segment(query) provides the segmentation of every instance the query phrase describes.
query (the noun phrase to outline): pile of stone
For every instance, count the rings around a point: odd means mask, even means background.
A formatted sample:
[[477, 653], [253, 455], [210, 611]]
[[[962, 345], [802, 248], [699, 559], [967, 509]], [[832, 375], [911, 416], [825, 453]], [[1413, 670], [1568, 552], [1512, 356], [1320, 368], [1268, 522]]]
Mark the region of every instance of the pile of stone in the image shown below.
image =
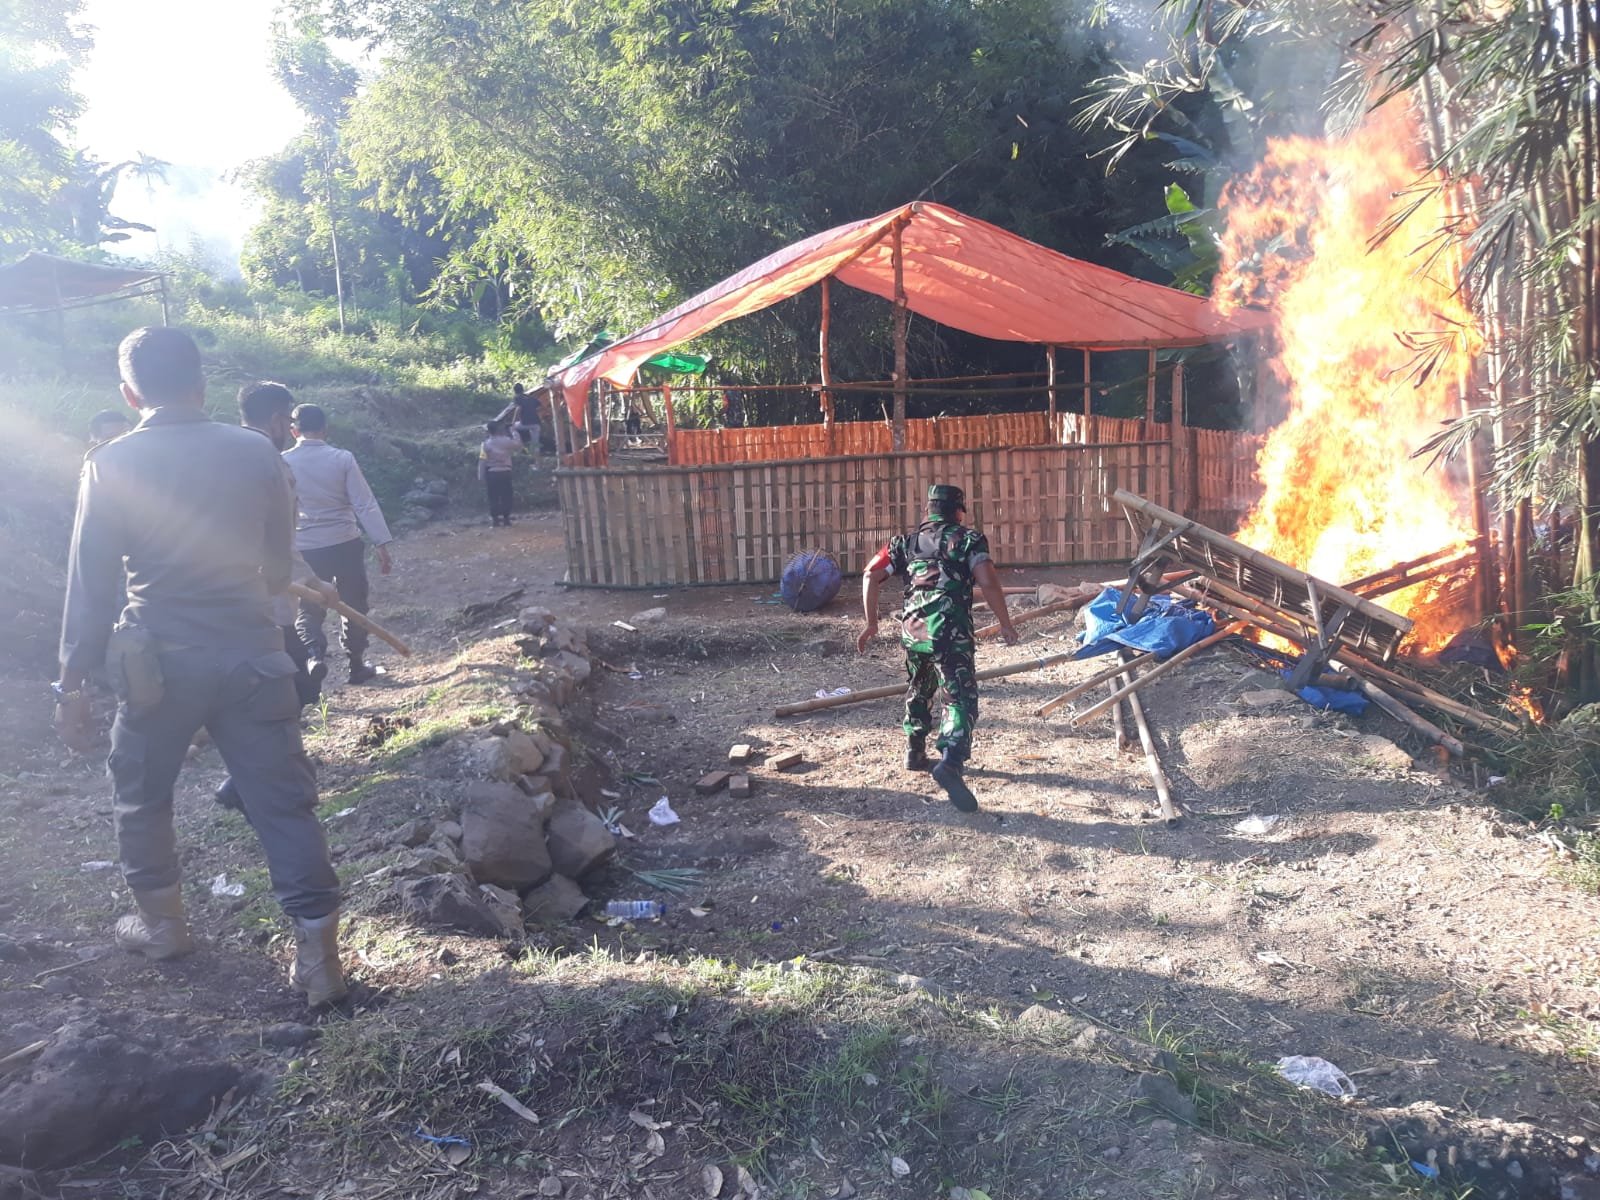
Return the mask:
[[413, 528], [426, 524], [446, 508], [449, 502], [448, 485], [444, 479], [416, 477], [413, 481], [412, 488], [401, 497], [402, 511], [397, 523], [400, 527]]
[[589, 902], [578, 882], [614, 857], [617, 840], [586, 802], [585, 787], [575, 779], [564, 713], [591, 672], [585, 633], [543, 609], [529, 608], [519, 616], [521, 650], [535, 665], [516, 685], [517, 717], [485, 729], [460, 745], [465, 774], [473, 781], [465, 786], [457, 820], [438, 823], [410, 822], [389, 837], [407, 849], [389, 870], [402, 910], [419, 921], [497, 936], [521, 937], [527, 922], [549, 925], [574, 919]]

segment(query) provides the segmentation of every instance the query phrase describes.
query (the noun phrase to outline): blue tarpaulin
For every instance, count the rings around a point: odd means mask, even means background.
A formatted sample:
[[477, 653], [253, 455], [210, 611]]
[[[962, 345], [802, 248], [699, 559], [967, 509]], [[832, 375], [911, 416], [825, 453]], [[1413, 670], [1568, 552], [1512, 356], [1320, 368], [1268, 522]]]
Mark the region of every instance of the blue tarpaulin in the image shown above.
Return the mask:
[[1195, 602], [1163, 596], [1151, 596], [1138, 620], [1131, 623], [1117, 614], [1123, 595], [1117, 588], [1106, 588], [1085, 608], [1085, 630], [1079, 637], [1084, 646], [1073, 656], [1078, 659], [1088, 658], [1124, 647], [1141, 652], [1153, 652], [1163, 659], [1215, 632], [1215, 622], [1210, 614], [1199, 609]]
[[[1297, 690], [1298, 697], [1316, 709], [1343, 713], [1354, 716], [1363, 715], [1371, 702], [1360, 691], [1307, 686]], [[1280, 676], [1287, 680], [1292, 676], [1295, 667], [1299, 662], [1298, 656], [1245, 642], [1246, 648], [1262, 658], [1269, 660]]]

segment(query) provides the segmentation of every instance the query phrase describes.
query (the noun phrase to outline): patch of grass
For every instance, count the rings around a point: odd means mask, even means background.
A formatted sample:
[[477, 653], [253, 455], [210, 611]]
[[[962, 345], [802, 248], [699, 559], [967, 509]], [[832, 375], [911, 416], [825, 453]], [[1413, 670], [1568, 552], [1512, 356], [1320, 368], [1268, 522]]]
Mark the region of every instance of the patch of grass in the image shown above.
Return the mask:
[[394, 774], [380, 771], [366, 776], [349, 788], [327, 794], [320, 802], [316, 811], [320, 820], [327, 821], [346, 809], [357, 808], [372, 792], [398, 778]]

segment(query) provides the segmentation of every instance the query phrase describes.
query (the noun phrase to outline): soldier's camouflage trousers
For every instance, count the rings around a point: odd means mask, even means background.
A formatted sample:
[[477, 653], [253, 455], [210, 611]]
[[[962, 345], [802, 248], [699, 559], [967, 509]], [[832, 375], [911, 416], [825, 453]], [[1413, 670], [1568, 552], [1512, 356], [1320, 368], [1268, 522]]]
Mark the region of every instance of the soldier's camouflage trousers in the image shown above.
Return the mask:
[[974, 663], [974, 642], [968, 637], [938, 637], [929, 652], [905, 646], [905, 666], [909, 686], [903, 728], [908, 737], [925, 737], [933, 728], [932, 704], [936, 687], [942, 687], [945, 707], [936, 746], [942, 752], [949, 750], [964, 761], [970, 753], [972, 737], [978, 714], [978, 692]]

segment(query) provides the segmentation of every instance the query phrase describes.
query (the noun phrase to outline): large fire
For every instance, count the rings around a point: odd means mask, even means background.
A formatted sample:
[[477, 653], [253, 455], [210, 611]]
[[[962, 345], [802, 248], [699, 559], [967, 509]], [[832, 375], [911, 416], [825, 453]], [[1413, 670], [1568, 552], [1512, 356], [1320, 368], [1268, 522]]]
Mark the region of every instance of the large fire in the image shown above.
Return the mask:
[[[1239, 540], [1334, 583], [1349, 582], [1395, 564], [1468, 541], [1474, 536], [1465, 486], [1411, 453], [1459, 408], [1459, 390], [1480, 344], [1469, 313], [1457, 292], [1456, 259], [1436, 252], [1447, 215], [1441, 195], [1426, 198], [1388, 238], [1376, 236], [1401, 207], [1412, 203], [1423, 173], [1413, 119], [1399, 104], [1372, 113], [1361, 129], [1342, 139], [1293, 138], [1275, 141], [1259, 168], [1229, 186], [1221, 202], [1226, 223], [1216, 295], [1220, 306], [1265, 305], [1277, 319], [1277, 347], [1262, 390], [1281, 389], [1286, 415], [1269, 433], [1257, 463], [1265, 492], [1237, 534]], [[1381, 603], [1420, 622], [1414, 640], [1435, 645], [1448, 630], [1425, 629], [1425, 585], [1386, 596]]]

